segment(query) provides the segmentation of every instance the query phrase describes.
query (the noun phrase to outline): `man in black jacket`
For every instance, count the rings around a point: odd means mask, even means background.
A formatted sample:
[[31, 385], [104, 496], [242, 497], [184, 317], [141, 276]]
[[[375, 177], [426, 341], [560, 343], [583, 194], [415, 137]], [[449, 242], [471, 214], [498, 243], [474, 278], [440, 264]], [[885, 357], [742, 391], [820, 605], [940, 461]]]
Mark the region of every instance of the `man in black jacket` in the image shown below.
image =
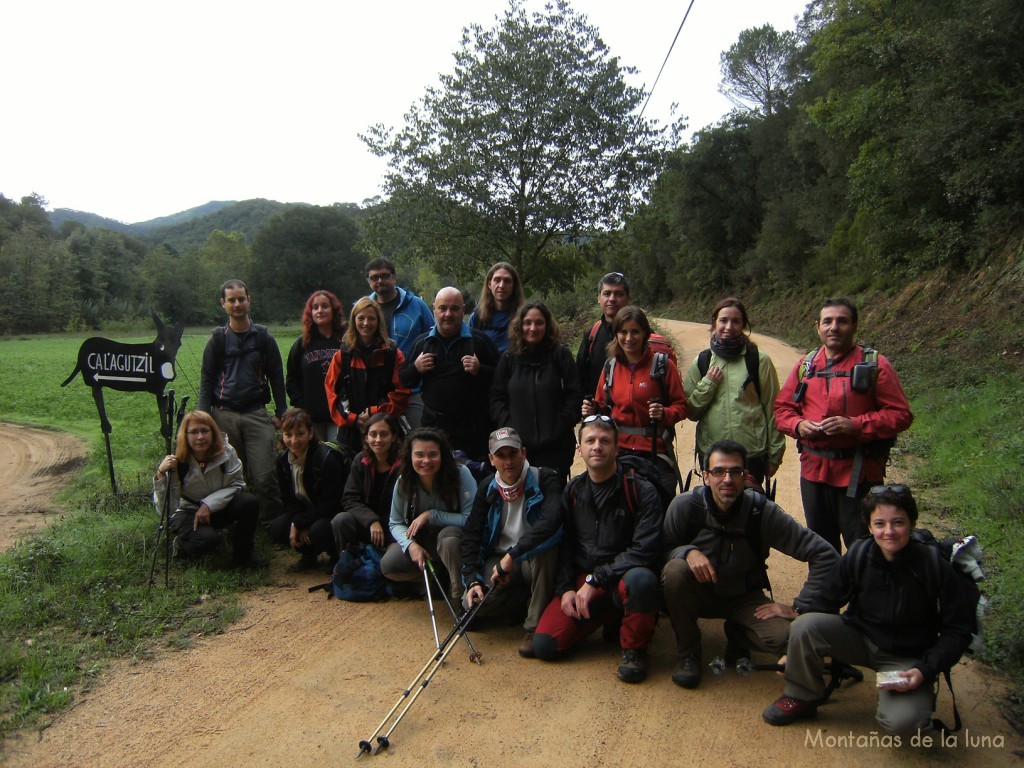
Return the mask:
[[563, 493], [563, 535], [555, 584], [555, 595], [542, 616], [534, 638], [534, 655], [547, 661], [558, 657], [604, 624], [612, 626], [621, 621], [619, 640], [623, 652], [617, 675], [622, 682], [641, 682], [646, 676], [646, 649], [653, 637], [659, 601], [656, 569], [660, 555], [661, 522], [660, 505], [654, 486], [631, 473], [625, 476], [616, 463], [617, 427], [608, 416], [596, 415], [585, 418], [581, 427], [579, 452], [588, 470], [571, 481]]
[[525, 635], [518, 649], [520, 656], [534, 657], [533, 640], [538, 621], [552, 596], [557, 560], [557, 543], [561, 535], [561, 478], [552, 469], [530, 466], [519, 432], [509, 427], [502, 427], [489, 435], [489, 460], [496, 474], [481, 482], [470, 514], [463, 529], [461, 542], [462, 576], [466, 586], [465, 601], [468, 606], [484, 598], [484, 586], [501, 590], [481, 610], [488, 613], [510, 612], [526, 610]]
[[423, 425], [441, 428], [447, 433], [454, 448], [465, 452], [471, 459], [482, 460], [486, 454], [489, 431], [488, 396], [498, 357], [497, 350], [492, 340], [482, 332], [470, 329], [464, 321], [464, 301], [460, 290], [447, 286], [439, 291], [434, 300], [435, 326], [416, 340], [400, 373], [401, 384], [411, 389], [421, 387], [424, 406]]

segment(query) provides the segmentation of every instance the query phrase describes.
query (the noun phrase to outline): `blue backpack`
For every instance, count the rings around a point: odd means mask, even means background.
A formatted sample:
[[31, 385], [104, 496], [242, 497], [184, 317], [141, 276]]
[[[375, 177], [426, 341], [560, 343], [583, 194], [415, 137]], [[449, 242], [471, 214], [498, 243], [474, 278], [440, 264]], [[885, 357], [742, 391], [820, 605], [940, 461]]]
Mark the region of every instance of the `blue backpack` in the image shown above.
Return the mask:
[[374, 546], [367, 544], [350, 546], [342, 552], [332, 574], [331, 584], [335, 596], [341, 600], [353, 602], [373, 602], [384, 601], [392, 596], [391, 584], [381, 571], [379, 554]]

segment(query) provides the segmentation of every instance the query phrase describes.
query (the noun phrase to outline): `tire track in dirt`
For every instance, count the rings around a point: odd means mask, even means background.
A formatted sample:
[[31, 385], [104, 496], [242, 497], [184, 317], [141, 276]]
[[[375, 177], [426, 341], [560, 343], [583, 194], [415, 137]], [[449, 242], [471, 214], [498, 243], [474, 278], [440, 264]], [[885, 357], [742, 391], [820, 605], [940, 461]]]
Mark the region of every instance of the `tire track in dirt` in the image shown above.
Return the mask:
[[[360, 758], [366, 765], [498, 768], [695, 765], [819, 768], [823, 765], [924, 767], [940, 761], [961, 766], [1017, 765], [1011, 751], [1024, 745], [1000, 716], [994, 702], [1005, 693], [999, 680], [975, 664], [960, 664], [954, 674], [963, 716], [973, 734], [1004, 737], [1005, 748], [919, 751], [811, 746], [820, 727], [824, 738], [875, 732], [873, 679], [837, 692], [810, 727], [771, 728], [763, 723], [759, 712], [781, 692], [781, 680], [773, 674], [707, 676], [696, 691], [681, 690], [669, 678], [675, 660], [672, 630], [663, 616], [650, 649], [649, 680], [631, 687], [614, 679], [619, 650], [594, 636], [572, 658], [552, 664], [518, 658], [516, 650], [522, 629], [491, 623], [475, 628], [471, 639], [484, 656], [483, 665], [470, 664], [465, 644], [455, 649], [391, 736], [392, 747], [381, 755]], [[368, 737], [431, 654], [434, 640], [425, 604], [411, 601], [370, 604], [341, 603], [306, 591], [323, 576], [286, 574], [283, 567], [293, 556], [283, 553], [273, 565], [279, 584], [242, 597], [246, 615], [220, 635], [199, 638], [190, 650], [160, 653], [153, 661], [117, 663], [48, 728], [9, 739], [2, 759], [12, 768], [124, 766], [296, 768], [343, 764], [355, 759], [359, 741]], [[804, 579], [805, 565], [773, 556], [769, 568], [777, 599], [790, 601]], [[658, 321], [680, 343], [684, 368], [707, 342], [707, 325]], [[791, 444], [780, 473], [779, 502], [800, 518], [797, 454]], [[785, 375], [800, 353], [773, 340], [754, 335]], [[708, 661], [725, 647], [720, 621], [704, 622], [704, 653]], [[679, 462], [686, 468], [692, 456], [693, 424], [680, 427]], [[439, 627], [446, 625], [444, 605], [436, 605]]]
[[0, 550], [8, 548], [22, 536], [44, 526], [62, 512], [52, 504], [53, 497], [86, 462], [86, 448], [80, 441], [65, 433], [8, 423], [0, 423]]

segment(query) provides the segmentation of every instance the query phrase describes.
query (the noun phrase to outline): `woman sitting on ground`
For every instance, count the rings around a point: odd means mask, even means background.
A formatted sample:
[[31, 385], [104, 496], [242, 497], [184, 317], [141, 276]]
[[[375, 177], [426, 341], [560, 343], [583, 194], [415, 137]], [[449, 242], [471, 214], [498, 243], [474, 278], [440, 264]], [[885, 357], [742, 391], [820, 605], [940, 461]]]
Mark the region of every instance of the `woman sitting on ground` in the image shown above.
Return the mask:
[[461, 599], [464, 589], [461, 577], [461, 533], [472, 506], [478, 486], [468, 469], [455, 460], [449, 441], [441, 430], [425, 427], [415, 430], [406, 438], [400, 468], [400, 475], [394, 492], [389, 521], [390, 531], [395, 540], [382, 558], [381, 569], [386, 578], [396, 581], [415, 581], [421, 579], [428, 560], [440, 560], [449, 574], [452, 598]]
[[332, 419], [340, 427], [339, 442], [351, 448], [353, 453], [361, 449], [362, 443], [361, 426], [375, 413], [382, 411], [396, 418], [405, 412], [411, 391], [400, 384], [398, 373], [405, 361], [404, 355], [393, 340], [387, 336], [387, 326], [382, 310], [375, 300], [365, 297], [354, 304], [341, 347], [332, 359], [325, 382], [326, 392]]
[[167, 456], [160, 462], [154, 480], [154, 501], [157, 511], [162, 513], [166, 504], [171, 511], [169, 526], [173, 539], [173, 557], [180, 559], [194, 559], [214, 550], [219, 543], [218, 530], [233, 524], [233, 562], [235, 567], [246, 568], [262, 567], [267, 564], [253, 552], [253, 537], [258, 523], [259, 507], [257, 499], [246, 491], [241, 462], [225, 436], [211, 416], [203, 411], [194, 411], [185, 415], [178, 431], [175, 453]]
[[511, 345], [502, 355], [496, 369], [490, 394], [490, 412], [492, 424], [513, 427], [520, 435], [531, 465], [556, 470], [564, 485], [568, 477], [575, 452], [574, 426], [578, 419], [582, 398], [578, 369], [571, 352], [561, 341], [559, 328], [549, 309], [542, 302], [529, 302], [523, 306], [513, 319], [509, 336]]
[[[912, 535], [918, 518], [917, 505], [909, 489], [901, 484], [872, 487], [861, 505], [871, 537], [857, 540], [836, 565], [829, 580], [808, 612], [802, 613], [791, 625], [784, 673], [786, 682], [784, 694], [763, 711], [763, 720], [772, 725], [782, 725], [816, 716], [817, 706], [826, 689], [823, 677], [826, 656], [883, 673], [894, 673], [894, 681], [879, 684], [876, 720], [888, 732], [902, 737], [930, 731], [935, 700], [933, 686], [939, 674], [956, 663], [971, 642], [974, 614], [952, 565], [939, 554], [938, 548]], [[847, 612], [838, 616], [838, 609], [848, 604]]]
[[319, 441], [314, 430], [311, 416], [301, 408], [289, 408], [281, 418], [281, 434], [286, 450], [278, 455], [276, 466], [277, 476], [284, 512], [267, 524], [269, 539], [282, 546], [290, 546], [302, 555], [298, 561], [291, 570], [309, 570], [316, 567], [320, 552], [326, 553], [333, 564], [338, 554], [331, 528], [331, 521], [339, 509], [345, 477], [345, 468], [337, 452]]
[[704, 469], [707, 450], [714, 442], [725, 439], [736, 441], [748, 449], [747, 471], [759, 487], [764, 487], [764, 482], [776, 473], [785, 451], [785, 436], [776, 429], [773, 405], [779, 391], [779, 382], [774, 364], [766, 353], [758, 349], [749, 338], [750, 326], [745, 307], [739, 299], [730, 297], [717, 302], [712, 311], [710, 346], [696, 357], [687, 372], [683, 385], [688, 407], [688, 419], [697, 422], [697, 450], [700, 467]]
[[400, 464], [399, 457], [401, 444], [397, 420], [382, 411], [369, 417], [362, 427], [365, 448], [354, 458], [342, 497], [342, 511], [333, 518], [332, 527], [339, 553], [351, 544], [368, 543], [381, 549], [394, 540], [388, 527], [394, 488], [398, 478]]

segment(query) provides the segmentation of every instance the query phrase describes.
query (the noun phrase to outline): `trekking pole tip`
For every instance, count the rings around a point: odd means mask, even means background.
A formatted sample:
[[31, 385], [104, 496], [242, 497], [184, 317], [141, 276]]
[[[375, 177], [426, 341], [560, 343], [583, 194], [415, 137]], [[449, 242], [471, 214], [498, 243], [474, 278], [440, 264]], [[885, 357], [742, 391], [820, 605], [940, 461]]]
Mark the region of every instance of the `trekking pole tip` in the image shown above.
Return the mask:
[[382, 751], [388, 748], [390, 744], [388, 737], [383, 735], [377, 737], [378, 745], [376, 749], [374, 750], [374, 754], [378, 754]]
[[357, 755], [357, 759], [365, 754], [370, 754], [372, 750], [372, 746], [370, 742], [362, 739], [359, 743], [359, 752]]
[[469, 654], [469, 661], [478, 665], [482, 665], [482, 653], [475, 650]]

